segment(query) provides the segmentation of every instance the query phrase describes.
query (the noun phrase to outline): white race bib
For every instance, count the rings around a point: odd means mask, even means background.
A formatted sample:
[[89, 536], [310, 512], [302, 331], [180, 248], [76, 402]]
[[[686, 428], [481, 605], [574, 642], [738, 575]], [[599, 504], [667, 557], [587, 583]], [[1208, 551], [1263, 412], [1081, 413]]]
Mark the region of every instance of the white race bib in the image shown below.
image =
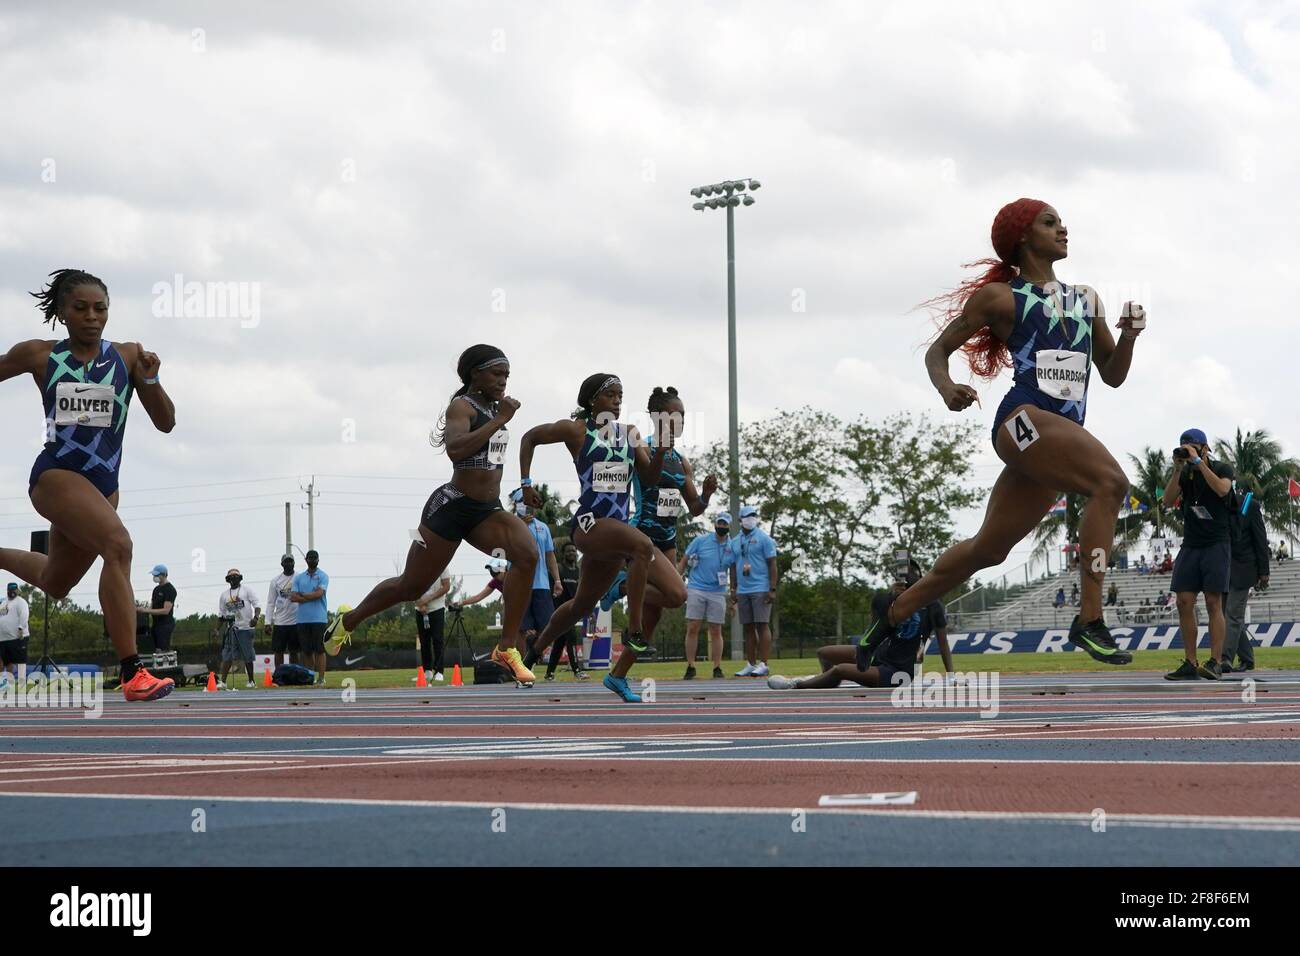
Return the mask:
[[593, 491], [601, 493], [626, 493], [629, 487], [631, 462], [593, 462], [591, 485]]
[[659, 488], [656, 506], [657, 515], [661, 517], [674, 518], [681, 514], [683, 501], [680, 490], [676, 488]]
[[78, 425], [96, 428], [102, 428], [111, 426], [115, 395], [113, 387], [108, 384], [91, 384], [69, 381], [57, 383], [54, 407], [54, 421], [56, 425]]
[[507, 429], [503, 427], [496, 432], [490, 439], [488, 445], [488, 462], [495, 466], [504, 465], [506, 457], [509, 436]]
[[1087, 353], [1065, 350], [1039, 350], [1035, 355], [1037, 385], [1040, 390], [1053, 398], [1078, 401], [1083, 399], [1086, 389], [1088, 366], [1088, 357]]

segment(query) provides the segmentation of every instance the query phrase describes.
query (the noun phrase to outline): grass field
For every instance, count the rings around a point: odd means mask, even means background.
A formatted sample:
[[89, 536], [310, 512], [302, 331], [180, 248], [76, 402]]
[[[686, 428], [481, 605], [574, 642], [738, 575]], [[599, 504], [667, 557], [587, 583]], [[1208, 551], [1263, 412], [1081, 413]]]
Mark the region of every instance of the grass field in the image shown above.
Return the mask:
[[[1108, 672], [1141, 670], [1163, 673], [1174, 669], [1183, 658], [1182, 650], [1153, 650], [1136, 653], [1132, 664], [1120, 667], [1098, 663], [1080, 652], [989, 654], [954, 654], [954, 668], [960, 671], [998, 671], [1004, 673], [1053, 673]], [[327, 673], [327, 687], [339, 688], [344, 678], [355, 679], [357, 688], [413, 688], [416, 668], [406, 670], [356, 670]], [[1256, 648], [1256, 664], [1260, 669], [1300, 669], [1300, 648]], [[682, 677], [685, 666], [682, 661], [658, 662], [638, 662], [632, 673], [637, 676], [676, 680]], [[815, 658], [784, 658], [770, 662], [771, 672], [791, 676], [805, 676], [820, 670]], [[697, 684], [711, 684], [711, 664], [697, 662]], [[723, 671], [730, 678], [744, 666], [743, 662], [723, 660]], [[269, 690], [259, 686], [252, 691], [244, 689], [242, 675], [232, 674], [232, 686], [245, 693]], [[573, 673], [563, 666], [556, 673], [556, 683], [573, 681]], [[927, 668], [942, 669], [942, 660], [936, 653], [926, 658]], [[450, 686], [451, 674], [447, 671], [447, 683], [430, 685], [432, 691], [455, 690]], [[536, 671], [541, 686], [545, 667], [539, 665]], [[592, 671], [592, 681], [598, 681], [605, 671]], [[185, 687], [184, 692], [200, 692], [201, 688]], [[473, 676], [464, 673], [463, 678], [469, 685]]]

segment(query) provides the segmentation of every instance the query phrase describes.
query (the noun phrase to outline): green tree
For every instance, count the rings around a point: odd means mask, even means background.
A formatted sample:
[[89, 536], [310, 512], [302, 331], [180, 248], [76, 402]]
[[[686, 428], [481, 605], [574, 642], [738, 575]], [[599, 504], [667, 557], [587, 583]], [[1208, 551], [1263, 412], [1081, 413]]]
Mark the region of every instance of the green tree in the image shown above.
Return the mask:
[[1268, 431], [1261, 429], [1245, 432], [1238, 428], [1232, 441], [1218, 439], [1214, 446], [1214, 456], [1233, 466], [1238, 487], [1244, 490], [1253, 491], [1260, 504], [1267, 526], [1288, 536], [1293, 534], [1291, 505], [1289, 495], [1289, 479], [1300, 479], [1300, 462], [1293, 458], [1283, 458], [1281, 446]]

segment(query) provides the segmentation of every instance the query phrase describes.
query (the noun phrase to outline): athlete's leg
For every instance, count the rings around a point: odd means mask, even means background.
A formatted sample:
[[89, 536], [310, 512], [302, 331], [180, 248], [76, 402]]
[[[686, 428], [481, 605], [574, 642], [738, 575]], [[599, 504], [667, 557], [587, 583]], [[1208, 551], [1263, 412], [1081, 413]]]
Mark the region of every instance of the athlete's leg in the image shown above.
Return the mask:
[[840, 664], [852, 664], [856, 667], [856, 649], [852, 644], [847, 645], [828, 645], [820, 647], [817, 651], [818, 660], [822, 670], [826, 671]]
[[683, 606], [687, 597], [685, 585], [676, 570], [677, 549], [672, 547], [660, 551], [650, 566], [643, 604], [642, 628], [646, 642], [650, 641], [664, 610]]
[[586, 552], [580, 568], [578, 585], [573, 599], [557, 608], [535, 643], [531, 655], [539, 658], [559, 635], [574, 627], [589, 614], [609, 588], [620, 570], [624, 567], [626, 560], [622, 555], [609, 555]]
[[[30, 497], [35, 510], [52, 523], [49, 559], [36, 555], [43, 561], [38, 580], [30, 582], [57, 598], [63, 597], [81, 580], [96, 556], [103, 560], [99, 586], [99, 598], [110, 640], [120, 660], [137, 654], [135, 634], [136, 610], [130, 579], [132, 542], [116, 511], [118, 493], [106, 498], [84, 477], [71, 471], [52, 469], [41, 473]], [[30, 571], [37, 562], [20, 562]]]
[[368, 593], [357, 606], [343, 615], [341, 626], [349, 633], [370, 617], [398, 604], [419, 599], [447, 566], [459, 546], [459, 542], [446, 540], [421, 525], [419, 530], [424, 543], [412, 542], [401, 575], [383, 580]]
[[844, 680], [856, 683], [866, 687], [879, 687], [883, 685], [879, 669], [873, 666], [864, 671], [857, 668], [856, 663], [839, 663], [817, 675], [798, 680], [795, 686], [799, 689], [821, 689], [837, 687]]
[[523, 521], [515, 516], [501, 511], [494, 513], [477, 525], [466, 537], [467, 541], [481, 551], [495, 557], [504, 557], [510, 564], [504, 584], [502, 629], [498, 644], [498, 651], [513, 649], [523, 651], [521, 626], [525, 612], [532, 598], [532, 582], [539, 557], [535, 540]]
[[1072, 420], [1029, 406], [1021, 406], [1007, 417], [1008, 422], [1023, 412], [1028, 415], [1038, 437], [1021, 450], [1005, 425], [999, 428], [996, 446], [998, 454], [1007, 465], [993, 487], [984, 522], [976, 536], [947, 550], [926, 575], [900, 595], [890, 609], [890, 621], [897, 621], [928, 604], [982, 568], [994, 566], [1005, 560], [1011, 549], [1034, 529], [1062, 491], [1088, 495], [1080, 528], [1083, 582], [1079, 620], [1088, 621], [1101, 617], [1102, 584], [1119, 509], [1129, 490], [1128, 478], [1103, 444]]

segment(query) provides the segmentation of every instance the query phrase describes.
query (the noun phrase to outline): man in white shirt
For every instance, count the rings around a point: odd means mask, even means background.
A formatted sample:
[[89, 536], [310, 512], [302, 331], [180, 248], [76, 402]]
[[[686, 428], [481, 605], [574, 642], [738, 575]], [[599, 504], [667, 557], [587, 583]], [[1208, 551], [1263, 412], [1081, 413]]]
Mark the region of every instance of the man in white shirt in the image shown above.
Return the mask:
[[27, 664], [27, 646], [29, 634], [29, 607], [27, 601], [19, 595], [17, 582], [10, 582], [7, 587], [6, 596], [0, 603], [0, 673], [16, 673], [17, 664]]
[[291, 554], [286, 554], [281, 559], [282, 573], [271, 581], [266, 604], [265, 634], [271, 637], [273, 654], [276, 666], [288, 662], [302, 664], [297, 631], [297, 617], [298, 605], [291, 600], [295, 561]]
[[237, 659], [244, 661], [247, 677], [247, 688], [255, 687], [253, 675], [254, 649], [254, 630], [261, 612], [260, 606], [252, 589], [244, 584], [242, 574], [233, 567], [227, 572], [226, 581], [229, 587], [221, 592], [218, 599], [218, 617], [224, 622], [233, 622], [233, 629], [223, 632], [221, 683], [224, 684], [233, 663]]
[[421, 664], [426, 673], [426, 679], [432, 681], [443, 681], [444, 653], [445, 644], [444, 637], [445, 609], [446, 596], [451, 589], [451, 577], [444, 571], [429, 589], [415, 603], [417, 630], [419, 636]]

